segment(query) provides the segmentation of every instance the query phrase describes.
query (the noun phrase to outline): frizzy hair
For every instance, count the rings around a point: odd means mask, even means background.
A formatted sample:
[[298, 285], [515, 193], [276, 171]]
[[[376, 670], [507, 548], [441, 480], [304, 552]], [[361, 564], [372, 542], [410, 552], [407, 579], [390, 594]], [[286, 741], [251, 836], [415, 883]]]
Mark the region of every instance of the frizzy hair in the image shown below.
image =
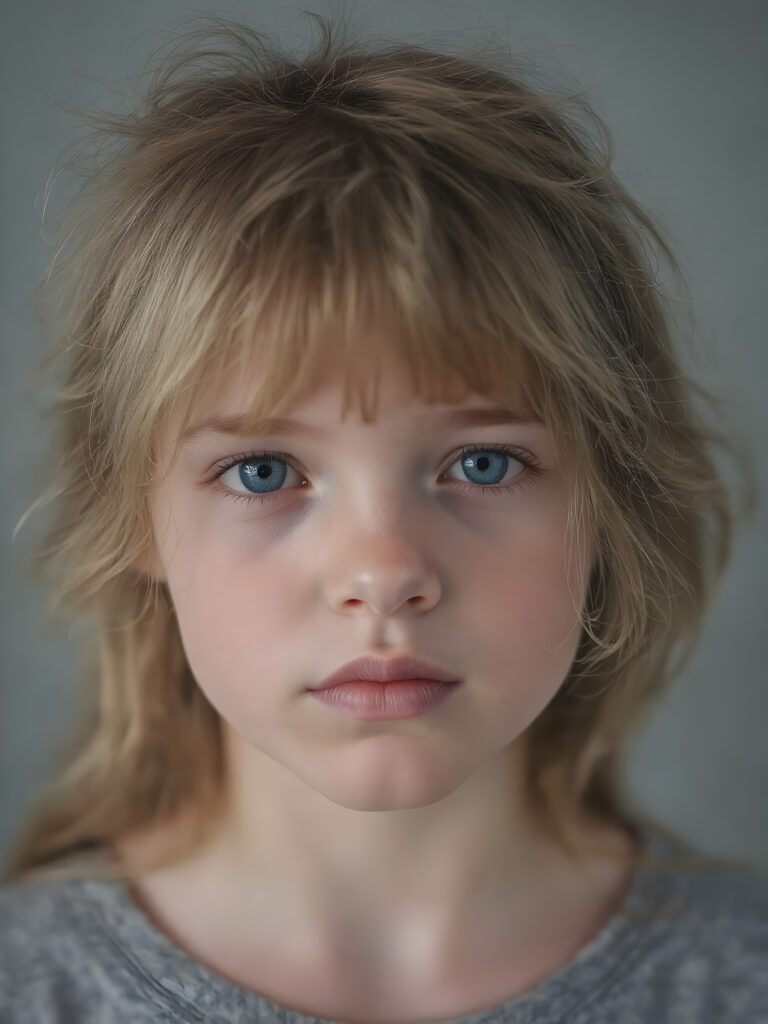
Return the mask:
[[[51, 486], [22, 516], [51, 504], [54, 519], [32, 559], [34, 579], [53, 573], [49, 616], [83, 625], [81, 705], [75, 728], [57, 752], [56, 774], [30, 812], [5, 870], [5, 881], [93, 874], [101, 852], [121, 836], [185, 815], [184, 843], [158, 853], [159, 865], [200, 843], [222, 809], [225, 775], [219, 717], [191, 676], [166, 584], [136, 566], [154, 542], [147, 500], [157, 481], [157, 431], [175, 415], [188, 427], [199, 394], [258, 356], [261, 388], [252, 408], [254, 425], [309, 384], [332, 343], [344, 373], [344, 406], [354, 398], [367, 422], [376, 411], [369, 392], [382, 356], [365, 324], [387, 324], [386, 344], [428, 401], [454, 384], [524, 404], [550, 427], [559, 463], [573, 469], [568, 523], [572, 538], [592, 528], [596, 542], [578, 650], [566, 680], [529, 730], [527, 782], [540, 821], [573, 850], [577, 816], [584, 812], [635, 827], [646, 819], [625, 793], [621, 747], [687, 663], [731, 552], [735, 525], [755, 512], [754, 481], [743, 450], [709, 421], [717, 400], [683, 370], [677, 347], [684, 332], [652, 266], [664, 258], [680, 283], [684, 276], [656, 219], [629, 195], [612, 172], [613, 150], [607, 127], [581, 94], [535, 85], [537, 70], [528, 59], [489, 43], [454, 54], [406, 44], [363, 45], [314, 14], [321, 38], [306, 57], [290, 56], [248, 25], [208, 17], [147, 69], [149, 86], [127, 113], [91, 115], [83, 188], [64, 213], [57, 253], [36, 295], [42, 316], [54, 320], [59, 337], [37, 373], [58, 362], [65, 368], [52, 408], [58, 438], [50, 462]], [[739, 466], [746, 482], [741, 513], [716, 459], [718, 451]]]

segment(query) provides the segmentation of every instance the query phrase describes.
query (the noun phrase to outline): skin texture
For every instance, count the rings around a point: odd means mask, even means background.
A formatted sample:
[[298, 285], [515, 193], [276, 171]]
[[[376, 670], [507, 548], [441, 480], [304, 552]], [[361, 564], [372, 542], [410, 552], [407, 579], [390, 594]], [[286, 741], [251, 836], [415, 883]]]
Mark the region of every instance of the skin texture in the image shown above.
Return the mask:
[[[568, 479], [555, 462], [552, 438], [543, 426], [484, 426], [439, 433], [434, 424], [445, 411], [496, 404], [474, 394], [458, 403], [429, 405], [413, 395], [394, 367], [384, 371], [377, 423], [363, 424], [353, 412], [341, 421], [341, 388], [332, 370], [283, 415], [315, 428], [307, 438], [202, 436], [189, 443], [152, 503], [156, 545], [150, 570], [168, 583], [188, 660], [198, 683], [223, 719], [230, 784], [227, 821], [203, 854], [137, 882], [134, 895], [159, 926], [198, 959], [232, 980], [293, 1008], [348, 1020], [414, 1020], [489, 1008], [522, 992], [566, 963], [610, 916], [628, 881], [625, 870], [599, 861], [573, 864], [535, 830], [521, 786], [525, 731], [560, 688], [575, 655], [592, 551], [566, 544]], [[464, 682], [447, 703], [421, 718], [368, 723], [343, 717], [305, 693], [348, 660], [365, 653], [414, 654], [444, 667]], [[234, 466], [214, 481], [217, 465], [240, 453], [272, 449], [292, 456], [282, 486], [266, 504], [233, 499], [250, 493]], [[535, 457], [542, 471], [535, 477], [511, 456], [502, 483], [520, 483], [508, 493], [484, 493], [460, 457], [461, 447], [507, 444]], [[240, 374], [201, 407], [196, 419], [245, 411], [257, 379]], [[590, 834], [623, 846], [627, 838], [595, 826]], [[164, 462], [177, 441], [171, 423], [161, 442]]]

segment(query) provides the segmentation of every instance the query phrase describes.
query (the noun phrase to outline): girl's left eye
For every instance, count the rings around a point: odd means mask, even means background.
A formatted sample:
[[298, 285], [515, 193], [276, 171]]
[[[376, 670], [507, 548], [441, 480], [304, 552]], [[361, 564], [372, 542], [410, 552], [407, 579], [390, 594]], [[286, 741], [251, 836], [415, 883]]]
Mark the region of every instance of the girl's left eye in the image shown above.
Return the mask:
[[[448, 470], [458, 462], [462, 463], [462, 472], [487, 477], [485, 482], [470, 482], [468, 486], [460, 483], [459, 489], [472, 493], [505, 494], [532, 484], [543, 472], [539, 463], [531, 454], [506, 445], [487, 445], [462, 449], [440, 476], [444, 478]], [[235, 500], [268, 502], [276, 499], [280, 492], [276, 489], [270, 492], [269, 487], [279, 488], [285, 481], [288, 471], [294, 471], [301, 481], [300, 487], [306, 486], [306, 478], [293, 465], [291, 456], [283, 452], [262, 451], [239, 454], [218, 465], [214, 480], [219, 482], [230, 469], [238, 468], [239, 481], [245, 486], [253, 488], [264, 488], [261, 493], [233, 491], [229, 486], [223, 488], [227, 496]], [[522, 466], [524, 471], [515, 473], [511, 483], [502, 484], [496, 477], [506, 478], [510, 458]]]

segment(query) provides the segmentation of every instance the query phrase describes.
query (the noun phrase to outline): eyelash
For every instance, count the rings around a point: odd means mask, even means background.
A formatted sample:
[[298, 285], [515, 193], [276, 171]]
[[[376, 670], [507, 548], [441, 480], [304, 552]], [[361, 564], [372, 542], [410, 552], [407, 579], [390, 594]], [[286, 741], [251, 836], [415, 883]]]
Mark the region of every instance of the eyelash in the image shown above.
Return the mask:
[[[455, 458], [446, 468], [445, 472], [456, 462], [472, 454], [492, 451], [511, 456], [523, 465], [527, 471], [521, 481], [509, 484], [492, 486], [475, 484], [458, 485], [460, 489], [472, 493], [508, 494], [513, 491], [531, 485], [543, 472], [538, 461], [532, 456], [507, 445], [487, 445], [467, 447], [458, 452]], [[286, 462], [299, 472], [288, 453], [278, 451], [258, 451], [241, 453], [232, 457], [222, 464], [217, 464], [218, 471], [213, 478], [217, 481], [228, 470], [242, 462], [274, 459]], [[270, 495], [262, 495], [239, 493], [227, 488], [222, 488], [228, 497], [235, 501], [244, 500], [248, 502], [257, 501], [261, 503], [268, 502], [283, 492], [277, 491]]]

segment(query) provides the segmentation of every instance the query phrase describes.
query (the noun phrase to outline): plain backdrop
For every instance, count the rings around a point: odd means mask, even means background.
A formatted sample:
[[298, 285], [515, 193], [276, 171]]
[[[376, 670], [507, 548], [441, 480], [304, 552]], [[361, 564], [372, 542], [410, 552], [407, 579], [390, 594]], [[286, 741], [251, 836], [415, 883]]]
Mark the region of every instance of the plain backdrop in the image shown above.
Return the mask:
[[[484, 0], [358, 3], [346, 3], [353, 27], [371, 38], [402, 39], [428, 46], [463, 38], [468, 45], [495, 34], [571, 84], [578, 83], [611, 130], [616, 150], [614, 170], [629, 190], [661, 220], [693, 285], [697, 335], [689, 370], [724, 399], [732, 426], [756, 452], [763, 491], [768, 473], [768, 405], [766, 401], [766, 184], [768, 177], [766, 90], [768, 6], [756, 2], [684, 0]], [[53, 747], [74, 714], [76, 656], [67, 635], [43, 637], [40, 624], [46, 595], [25, 581], [24, 561], [47, 518], [33, 515], [12, 543], [14, 525], [47, 483], [33, 473], [54, 430], [27, 378], [50, 342], [34, 319], [32, 290], [44, 274], [52, 252], [42, 229], [44, 188], [61, 152], [77, 135], [76, 120], [60, 107], [118, 103], [148, 56], [184, 19], [213, 14], [244, 20], [279, 37], [292, 50], [303, 51], [314, 31], [299, 5], [254, 2], [191, 4], [173, 0], [5, 0], [0, 17], [2, 173], [0, 429], [0, 603], [0, 855], [5, 851], [27, 805], [52, 768]], [[757, 519], [741, 536], [696, 654], [671, 694], [626, 751], [631, 790], [646, 810], [670, 824], [708, 852], [757, 860], [768, 868], [768, 742], [768, 691], [766, 502], [762, 500]], [[308, 9], [331, 16], [336, 8], [317, 0], [305, 0]]]

